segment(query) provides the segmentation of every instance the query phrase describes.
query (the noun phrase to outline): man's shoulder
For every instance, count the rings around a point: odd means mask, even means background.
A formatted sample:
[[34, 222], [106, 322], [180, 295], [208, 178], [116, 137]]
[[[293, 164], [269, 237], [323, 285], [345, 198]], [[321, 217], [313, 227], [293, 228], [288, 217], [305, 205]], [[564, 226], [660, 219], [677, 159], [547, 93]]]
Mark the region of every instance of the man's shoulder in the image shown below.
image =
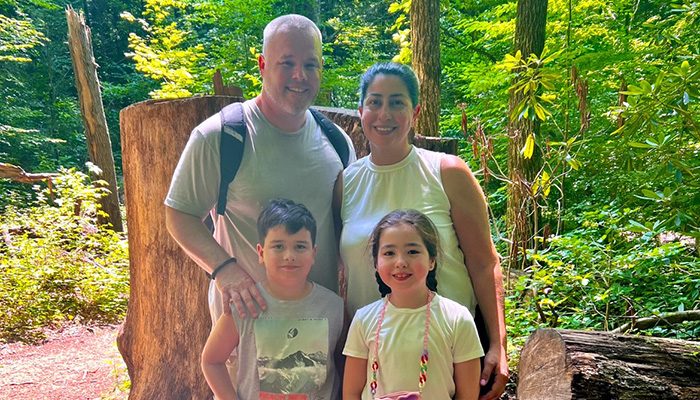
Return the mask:
[[214, 136], [218, 137], [221, 132], [221, 111], [220, 111], [206, 119], [194, 128], [194, 130], [200, 133], [203, 137], [208, 138]]

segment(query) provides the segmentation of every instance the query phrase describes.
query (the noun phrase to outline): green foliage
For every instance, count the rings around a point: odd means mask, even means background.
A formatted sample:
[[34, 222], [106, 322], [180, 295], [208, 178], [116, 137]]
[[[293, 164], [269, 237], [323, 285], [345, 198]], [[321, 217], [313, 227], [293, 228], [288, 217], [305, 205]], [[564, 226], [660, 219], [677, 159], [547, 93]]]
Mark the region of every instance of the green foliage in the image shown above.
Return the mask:
[[27, 53], [32, 49], [40, 45], [46, 40], [45, 36], [34, 28], [30, 19], [16, 19], [0, 14], [0, 63], [9, 62], [31, 62], [32, 60]]
[[43, 327], [74, 320], [108, 322], [117, 322], [124, 316], [128, 297], [128, 250], [125, 238], [109, 229], [96, 225], [96, 217], [100, 211], [98, 201], [105, 191], [90, 184], [86, 174], [72, 170], [62, 170], [60, 176], [54, 179], [52, 189], [36, 189], [39, 199], [30, 207], [21, 209], [13, 206], [8, 207], [0, 218], [0, 230], [4, 236], [0, 246], [0, 305], [5, 311], [0, 317], [0, 341], [33, 341], [41, 338]]
[[[700, 309], [700, 262], [690, 247], [677, 241], [659, 242], [659, 231], [648, 231], [642, 234], [636, 233], [631, 218], [635, 211], [605, 206], [596, 211], [584, 211], [576, 220], [577, 227], [559, 236], [552, 237], [546, 250], [528, 255], [535, 263], [514, 280], [507, 301], [508, 330], [514, 337], [523, 339], [538, 327], [552, 327], [568, 329], [610, 330], [631, 321], [632, 317], [641, 318], [668, 312]], [[653, 334], [685, 338], [697, 338], [700, 333], [700, 323], [653, 328]]]
[[[196, 80], [192, 73], [199, 62], [206, 57], [203, 45], [197, 44], [191, 45], [190, 33], [181, 27], [183, 18], [190, 11], [187, 2], [171, 0], [147, 0], [143, 14], [144, 18], [137, 19], [130, 12], [123, 12], [121, 17], [130, 22], [138, 22], [145, 33], [145, 38], [140, 36], [133, 32], [129, 34], [129, 48], [133, 51], [126, 55], [134, 59], [138, 71], [155, 80], [161, 82], [161, 87], [151, 92], [151, 97], [161, 99], [187, 97], [192, 96]], [[185, 25], [188, 20], [184, 18]]]

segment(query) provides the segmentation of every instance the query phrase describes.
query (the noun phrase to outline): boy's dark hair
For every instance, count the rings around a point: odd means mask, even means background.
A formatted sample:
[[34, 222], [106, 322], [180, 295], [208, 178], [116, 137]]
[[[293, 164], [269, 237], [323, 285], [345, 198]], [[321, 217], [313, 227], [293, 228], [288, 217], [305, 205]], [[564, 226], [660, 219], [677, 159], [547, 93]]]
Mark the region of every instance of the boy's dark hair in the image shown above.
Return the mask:
[[259, 215], [257, 225], [260, 244], [264, 243], [266, 235], [270, 229], [278, 226], [283, 225], [288, 233], [294, 234], [303, 228], [307, 229], [311, 234], [312, 245], [315, 245], [316, 235], [316, 222], [312, 214], [303, 204], [297, 203], [287, 199], [272, 199]]
[[426, 284], [429, 289], [433, 291], [437, 291], [437, 281], [436, 277], [437, 261], [440, 252], [438, 231], [432, 221], [425, 215], [417, 210], [409, 209], [399, 209], [391, 212], [385, 216], [377, 223], [370, 236], [369, 244], [375, 269], [375, 275], [382, 298], [391, 292], [391, 288], [383, 282], [378, 272], [376, 271], [381, 235], [385, 229], [402, 224], [412, 226], [421, 237], [431, 259], [435, 260], [435, 267], [427, 273]]

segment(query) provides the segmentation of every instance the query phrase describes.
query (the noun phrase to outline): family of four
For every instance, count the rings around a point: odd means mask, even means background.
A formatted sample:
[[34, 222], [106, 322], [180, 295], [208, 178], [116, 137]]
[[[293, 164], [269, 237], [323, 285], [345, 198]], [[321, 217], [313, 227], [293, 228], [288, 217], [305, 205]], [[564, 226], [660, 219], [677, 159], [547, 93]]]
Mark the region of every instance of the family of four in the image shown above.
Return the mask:
[[[508, 376], [505, 346], [502, 279], [498, 255], [491, 239], [484, 195], [467, 165], [458, 157], [416, 148], [411, 143], [411, 128], [419, 111], [417, 78], [409, 67], [393, 63], [374, 64], [361, 76], [359, 109], [363, 131], [369, 141], [371, 153], [344, 169], [340, 157], [308, 110], [319, 90], [323, 65], [321, 32], [313, 22], [299, 15], [285, 15], [270, 22], [264, 30], [263, 51], [258, 61], [263, 87], [260, 95], [241, 104], [248, 135], [237, 174], [229, 186], [224, 214], [212, 213], [219, 195], [221, 115], [214, 115], [195, 128], [177, 165], [165, 203], [167, 230], [191, 258], [212, 277], [208, 300], [214, 326], [202, 354], [202, 370], [217, 399], [495, 399], [503, 393]], [[475, 313], [484, 316], [483, 348], [473, 319]], [[211, 213], [214, 221], [214, 236], [202, 221]], [[347, 284], [343, 299], [335, 294]], [[345, 136], [352, 155], [352, 142]]]

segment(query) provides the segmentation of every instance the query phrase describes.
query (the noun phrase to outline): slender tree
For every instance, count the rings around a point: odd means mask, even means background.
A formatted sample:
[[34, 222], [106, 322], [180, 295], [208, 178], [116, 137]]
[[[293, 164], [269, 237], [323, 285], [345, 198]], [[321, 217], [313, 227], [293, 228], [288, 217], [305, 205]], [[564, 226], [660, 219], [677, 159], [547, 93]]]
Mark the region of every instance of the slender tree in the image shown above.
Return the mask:
[[[537, 152], [523, 151], [529, 138], [531, 146], [539, 132], [539, 119], [512, 113], [524, 100], [525, 94], [521, 91], [511, 90], [509, 97], [509, 106], [511, 118], [508, 127], [509, 140], [508, 147], [508, 162], [509, 178], [507, 215], [508, 228], [512, 242], [510, 252], [511, 265], [516, 267], [518, 260], [523, 261], [522, 255], [525, 249], [530, 248], [534, 245], [533, 239], [536, 231], [539, 212], [532, 194], [532, 185], [537, 175], [541, 161]], [[548, 0], [519, 0], [517, 5], [516, 28], [514, 42], [514, 53], [520, 52], [525, 59], [531, 54], [540, 57], [544, 48], [547, 11]], [[529, 65], [528, 68], [537, 68], [537, 65]], [[516, 83], [519, 78], [516, 74]]]
[[92, 50], [90, 29], [85, 24], [83, 16], [76, 13], [69, 5], [66, 10], [68, 22], [69, 46], [74, 66], [76, 85], [84, 123], [90, 158], [102, 171], [98, 178], [104, 181], [109, 193], [101, 199], [102, 209], [107, 214], [106, 218], [100, 216], [99, 221], [111, 223], [114, 230], [119, 232], [123, 230], [118, 197], [114, 159], [97, 75], [96, 66]]
[[440, 4], [439, 0], [411, 1], [410, 18], [412, 54], [412, 66], [420, 82], [420, 98], [421, 110], [415, 125], [415, 132], [424, 136], [439, 136], [440, 98], [440, 43], [439, 32]]

